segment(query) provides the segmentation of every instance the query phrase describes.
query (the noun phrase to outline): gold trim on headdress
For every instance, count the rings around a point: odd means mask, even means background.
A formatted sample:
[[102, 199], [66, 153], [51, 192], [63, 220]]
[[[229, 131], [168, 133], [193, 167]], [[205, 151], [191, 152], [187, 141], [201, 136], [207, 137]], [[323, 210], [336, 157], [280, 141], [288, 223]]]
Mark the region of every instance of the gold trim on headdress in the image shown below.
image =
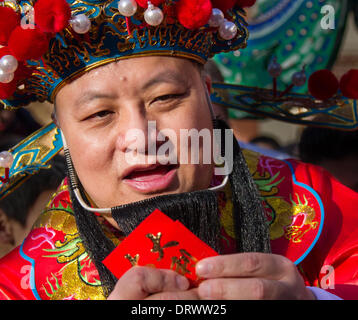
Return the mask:
[[189, 59], [199, 63], [200, 64], [205, 64], [206, 62], [205, 60], [197, 56], [197, 55], [184, 52], [174, 51], [175, 50], [169, 51], [156, 51], [146, 51], [141, 53], [137, 53], [121, 57], [105, 59], [89, 65], [78, 71], [62, 81], [53, 91], [50, 97], [50, 101], [53, 103], [58, 92], [67, 84], [77, 79], [86, 73], [92, 70], [105, 65], [111, 63], [122, 60], [126, 60], [132, 58], [136, 58], [152, 56], [162, 56], [184, 58]]

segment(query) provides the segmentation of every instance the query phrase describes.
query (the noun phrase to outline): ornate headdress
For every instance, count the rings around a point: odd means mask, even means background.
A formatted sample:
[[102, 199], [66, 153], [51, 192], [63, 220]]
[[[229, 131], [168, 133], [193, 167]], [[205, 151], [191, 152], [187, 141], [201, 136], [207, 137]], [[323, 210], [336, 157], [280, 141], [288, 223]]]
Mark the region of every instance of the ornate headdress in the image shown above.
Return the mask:
[[4, 1], [4, 7], [0, 7], [0, 20], [5, 18], [6, 24], [0, 31], [0, 44], [5, 45], [0, 50], [0, 98], [5, 108], [14, 108], [26, 105], [34, 101], [53, 101], [60, 88], [85, 72], [97, 67], [117, 60], [150, 55], [162, 55], [188, 58], [204, 64], [208, 58], [220, 52], [235, 50], [245, 47], [248, 35], [242, 7], [251, 4], [246, 0], [223, 1], [215, 0], [88, 0], [39, 0], [35, 1], [26, 0], [17, 2]]

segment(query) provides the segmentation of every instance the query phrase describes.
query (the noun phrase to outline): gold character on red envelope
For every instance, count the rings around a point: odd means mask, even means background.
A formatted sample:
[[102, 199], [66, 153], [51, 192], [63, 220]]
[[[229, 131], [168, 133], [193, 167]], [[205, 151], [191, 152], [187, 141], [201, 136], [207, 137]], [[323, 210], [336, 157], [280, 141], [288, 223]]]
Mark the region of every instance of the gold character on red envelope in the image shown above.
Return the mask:
[[126, 254], [125, 257], [131, 264], [133, 266], [137, 266], [138, 264], [139, 256], [137, 253], [133, 258], [130, 254]]
[[[178, 221], [174, 221], [158, 210], [155, 210], [124, 240], [120, 243], [117, 247], [103, 262], [105, 265], [118, 279], [133, 266], [150, 266], [163, 269], [171, 269], [187, 277], [194, 286], [198, 284], [198, 278], [195, 272], [195, 266], [197, 262], [204, 258], [219, 255], [214, 250], [196, 236], [181, 223]], [[180, 241], [174, 240], [179, 238]]]
[[198, 261], [198, 259], [197, 259], [184, 249], [180, 249], [181, 254], [182, 254], [179, 258], [177, 257], [172, 257], [172, 260], [171, 269], [183, 275], [190, 273], [189, 266], [188, 266], [192, 261], [194, 264], [191, 268], [195, 268], [195, 265]]
[[158, 234], [157, 232], [157, 236], [155, 236], [152, 234], [147, 234], [146, 237], [150, 239], [153, 243], [153, 247], [150, 251], [154, 253], [157, 252], [159, 253], [158, 261], [164, 258], [164, 249], [167, 248], [179, 245], [179, 242], [175, 241], [172, 241], [168, 242], [163, 246], [160, 245], [162, 234], [160, 231]]

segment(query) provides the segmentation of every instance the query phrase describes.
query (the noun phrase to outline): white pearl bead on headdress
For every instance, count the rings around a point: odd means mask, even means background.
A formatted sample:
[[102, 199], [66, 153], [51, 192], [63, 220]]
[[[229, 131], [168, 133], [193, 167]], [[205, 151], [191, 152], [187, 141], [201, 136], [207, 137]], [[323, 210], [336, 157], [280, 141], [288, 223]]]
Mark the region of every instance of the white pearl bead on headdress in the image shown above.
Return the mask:
[[136, 13], [137, 9], [137, 2], [134, 0], [120, 0], [118, 3], [118, 9], [121, 15], [125, 16], [126, 17], [130, 17], [134, 15]]
[[213, 7], [211, 18], [210, 16], [209, 25], [212, 27], [219, 27], [224, 20], [225, 18], [223, 13], [220, 9], [214, 8]]
[[238, 29], [236, 25], [232, 22], [225, 19], [223, 20], [225, 21], [221, 22], [219, 29], [219, 34], [223, 39], [227, 40], [231, 40], [237, 35]]
[[159, 25], [163, 22], [164, 16], [164, 15], [161, 9], [157, 7], [155, 7], [149, 0], [148, 2], [148, 8], [145, 12], [144, 14], [144, 18], [148, 25], [154, 26], [158, 26]]
[[1, 69], [6, 73], [11, 73], [15, 72], [18, 66], [18, 62], [14, 56], [10, 55], [4, 55], [0, 60], [0, 69]]
[[0, 71], [0, 83], [11, 83], [9, 82], [13, 81], [14, 77], [14, 73], [5, 73], [1, 68]]
[[221, 10], [217, 8], [213, 8], [211, 16], [208, 22], [209, 26], [215, 28], [219, 28], [218, 30], [220, 37], [224, 39], [225, 40], [232, 40], [237, 35], [238, 31], [236, 24], [226, 19], [224, 14]]
[[282, 68], [280, 64], [278, 63], [276, 58], [274, 58], [270, 63], [268, 67], [268, 71], [272, 78], [277, 78], [281, 75], [282, 71]]
[[14, 56], [10, 55], [4, 55], [0, 60], [0, 83], [10, 83], [14, 78], [15, 77], [14, 72], [17, 70], [18, 66], [18, 62]]
[[0, 152], [0, 167], [5, 168], [10, 168], [12, 165], [14, 159], [12, 154], [10, 152], [4, 151], [2, 152]]
[[298, 87], [302, 86], [306, 83], [307, 77], [305, 73], [304, 68], [300, 71], [293, 74], [292, 79], [292, 83], [293, 85]]
[[75, 16], [70, 20], [70, 23], [73, 29], [76, 33], [83, 34], [87, 33], [90, 30], [91, 26], [91, 22], [89, 18], [84, 14], [80, 14]]

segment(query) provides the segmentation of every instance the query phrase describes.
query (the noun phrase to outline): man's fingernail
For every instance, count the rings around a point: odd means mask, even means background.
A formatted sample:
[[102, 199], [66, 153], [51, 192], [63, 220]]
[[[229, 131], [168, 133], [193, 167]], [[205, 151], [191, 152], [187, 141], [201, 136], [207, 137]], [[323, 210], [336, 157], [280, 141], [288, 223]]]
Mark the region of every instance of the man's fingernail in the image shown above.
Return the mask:
[[213, 269], [213, 265], [211, 263], [205, 262], [199, 262], [196, 266], [196, 270], [197, 274], [203, 276], [207, 275], [211, 273]]
[[185, 277], [181, 276], [176, 276], [176, 281], [177, 285], [180, 290], [184, 290], [188, 289], [189, 285], [189, 282]]

